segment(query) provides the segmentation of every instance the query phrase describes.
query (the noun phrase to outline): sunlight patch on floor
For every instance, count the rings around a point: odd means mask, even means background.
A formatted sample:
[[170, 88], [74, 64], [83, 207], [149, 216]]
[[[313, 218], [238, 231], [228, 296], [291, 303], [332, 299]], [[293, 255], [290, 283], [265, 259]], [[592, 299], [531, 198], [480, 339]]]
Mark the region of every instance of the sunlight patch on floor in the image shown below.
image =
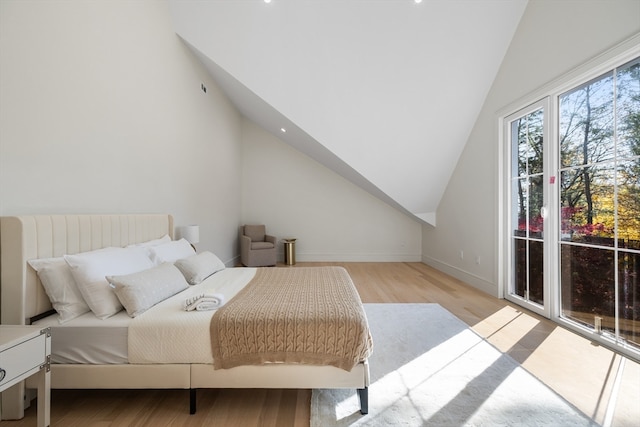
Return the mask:
[[[354, 390], [314, 390], [312, 397], [312, 426], [319, 427], [430, 425], [545, 425], [571, 424], [585, 426], [592, 425], [590, 419], [577, 412], [574, 408], [523, 368], [520, 364], [461, 322], [455, 322], [450, 313], [427, 304], [422, 307], [403, 306], [392, 318], [400, 322], [397, 328], [389, 318], [389, 309], [372, 305], [369, 309], [381, 316], [378, 323], [372, 321], [372, 332], [376, 331], [380, 349], [370, 358], [371, 382], [369, 389], [369, 414], [364, 416], [359, 413], [359, 400]], [[477, 327], [484, 328], [486, 333], [492, 326], [490, 337], [503, 334], [503, 341], [509, 345], [522, 341], [544, 346], [544, 338], [539, 337], [541, 331], [550, 330], [537, 316], [530, 316], [508, 307]], [[524, 329], [521, 333], [514, 333], [510, 327]]]
[[[640, 402], [640, 365], [630, 360], [629, 369], [625, 367], [621, 382], [629, 381], [638, 383], [630, 398], [628, 392], [610, 401], [615, 394], [615, 377], [619, 373], [621, 357], [605, 347], [595, 344], [590, 340], [557, 325], [546, 326], [533, 316], [524, 313], [513, 307], [507, 306], [473, 326], [474, 330], [502, 352], [508, 353], [521, 363], [523, 367], [582, 411], [602, 424], [607, 416], [612, 417], [611, 412], [606, 413], [609, 402], [615, 407], [617, 419], [640, 419], [640, 408], [637, 404], [629, 405], [629, 401]], [[625, 390], [634, 390], [634, 386], [626, 385]]]
[[[405, 411], [415, 412], [414, 417], [423, 418], [419, 413], [427, 408], [433, 408], [434, 405], [417, 404], [416, 401], [424, 400], [425, 392], [424, 385], [432, 378], [437, 376], [451, 365], [456, 363], [470, 351], [484, 341], [470, 330], [464, 330], [451, 338], [410, 361], [393, 371], [388, 373], [370, 385], [369, 390], [370, 399], [374, 396], [379, 406], [384, 411], [395, 405], [395, 411], [399, 406]], [[446, 389], [428, 390], [429, 394], [434, 393], [438, 395], [438, 400], [444, 403], [462, 393], [467, 383], [480, 374], [502, 355], [492, 347], [488, 356], [485, 351], [483, 359], [484, 363], [475, 365], [464, 381], [449, 384]], [[337, 403], [336, 408], [336, 419], [341, 420], [352, 416], [359, 408], [359, 401], [356, 395], [352, 395]]]
[[518, 345], [521, 341], [539, 325], [540, 321], [534, 317], [520, 311], [512, 307], [507, 306], [484, 319], [473, 326], [473, 330], [484, 337], [501, 351], [506, 352]]
[[571, 396], [570, 401], [586, 414], [594, 417], [598, 422], [602, 422], [606, 408], [606, 400], [611, 392], [617, 365], [616, 354], [608, 349], [593, 343], [589, 340], [575, 333], [559, 327], [554, 330], [535, 350], [522, 365], [525, 368], [563, 396]]
[[633, 425], [640, 420], [640, 405], [637, 404], [640, 402], [640, 363], [626, 359], [621, 367], [617, 392], [615, 400], [615, 407], [613, 411], [614, 421], [620, 425]]
[[[339, 425], [395, 425], [398, 418], [409, 425], [449, 425], [485, 423], [490, 420], [500, 423], [512, 422], [516, 424], [530, 422], [529, 416], [539, 417], [542, 424], [549, 422], [559, 414], [564, 414], [565, 403], [514, 362], [507, 361], [502, 353], [484, 341], [470, 330], [466, 330], [385, 375], [369, 386], [370, 404], [375, 400], [375, 411], [364, 417], [357, 414], [358, 401], [354, 394], [336, 405], [335, 419], [343, 422]], [[535, 397], [535, 405], [530, 401], [527, 392]], [[523, 394], [516, 392], [521, 390], [528, 390]]]

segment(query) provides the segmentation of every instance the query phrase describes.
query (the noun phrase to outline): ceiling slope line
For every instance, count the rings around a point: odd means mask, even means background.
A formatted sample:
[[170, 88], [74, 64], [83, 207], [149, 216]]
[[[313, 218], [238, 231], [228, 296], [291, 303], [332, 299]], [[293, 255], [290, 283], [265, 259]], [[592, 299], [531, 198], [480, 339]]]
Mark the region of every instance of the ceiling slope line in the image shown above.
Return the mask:
[[[420, 222], [435, 226], [435, 212], [424, 214], [418, 214], [411, 212], [383, 191], [326, 147], [277, 110], [262, 98], [234, 77], [222, 67], [178, 34], [184, 44], [190, 49], [211, 75], [223, 92], [244, 117], [252, 121], [285, 143], [321, 164], [383, 202], [412, 218]], [[286, 128], [286, 133], [281, 132], [280, 128]]]

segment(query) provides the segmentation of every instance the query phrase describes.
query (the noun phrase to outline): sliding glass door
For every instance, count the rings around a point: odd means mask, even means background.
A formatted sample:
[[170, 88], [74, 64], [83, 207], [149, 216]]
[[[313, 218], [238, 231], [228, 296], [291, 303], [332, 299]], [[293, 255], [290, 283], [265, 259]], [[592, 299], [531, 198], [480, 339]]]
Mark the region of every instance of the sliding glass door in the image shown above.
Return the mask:
[[560, 271], [561, 317], [616, 343], [640, 348], [640, 289], [639, 284], [640, 262], [640, 60], [635, 60], [569, 91], [559, 96], [559, 122], [561, 226], [560, 247]]
[[507, 128], [510, 156], [510, 178], [509, 182], [510, 192], [509, 210], [510, 234], [509, 250], [510, 254], [509, 283], [507, 298], [514, 300], [537, 312], [549, 316], [548, 294], [549, 274], [548, 258], [550, 230], [547, 230], [547, 215], [549, 208], [547, 189], [544, 184], [548, 178], [546, 172], [549, 168], [547, 152], [547, 143], [546, 105], [541, 102], [528, 107], [507, 118]]
[[505, 196], [505, 254], [507, 258], [505, 298], [561, 323], [602, 343], [612, 346], [640, 360], [640, 57], [632, 60], [595, 77], [549, 94], [546, 98], [504, 118], [503, 137], [505, 154]]

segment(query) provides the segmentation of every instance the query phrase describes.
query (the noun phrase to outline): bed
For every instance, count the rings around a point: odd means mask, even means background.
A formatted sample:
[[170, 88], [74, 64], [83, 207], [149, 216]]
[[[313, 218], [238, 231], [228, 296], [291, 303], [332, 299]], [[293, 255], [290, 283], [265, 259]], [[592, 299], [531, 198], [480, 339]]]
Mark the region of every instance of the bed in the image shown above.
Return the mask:
[[[325, 388], [349, 388], [358, 390], [363, 415], [368, 411], [369, 368], [366, 357], [361, 357], [352, 367], [330, 360], [318, 361], [314, 365], [295, 359], [251, 361], [247, 364], [241, 358], [214, 369], [211, 359], [194, 351], [190, 359], [181, 359], [179, 355], [169, 362], [145, 359], [144, 354], [133, 361], [129, 359], [126, 337], [130, 334], [131, 323], [149, 317], [148, 313], [132, 318], [123, 310], [107, 319], [112, 327], [109, 339], [96, 339], [114, 350], [104, 358], [92, 358], [84, 354], [52, 354], [51, 387], [61, 389], [190, 389], [189, 411], [196, 412], [196, 390], [203, 388], [289, 388], [302, 389]], [[59, 329], [51, 301], [44, 289], [36, 272], [30, 265], [32, 261], [83, 253], [111, 247], [126, 247], [173, 236], [173, 220], [171, 215], [155, 214], [134, 214], [130, 215], [44, 215], [5, 217], [0, 218], [0, 280], [1, 292], [0, 309], [1, 323], [14, 325], [33, 324], [53, 327], [53, 342], [72, 342], [83, 330], [87, 337], [101, 337], [97, 332], [103, 323], [90, 312], [62, 325]], [[243, 278], [238, 280], [253, 283], [260, 269], [237, 269], [231, 267], [206, 279], [201, 285], [219, 289], [216, 280], [228, 281], [233, 289], [226, 296], [247, 292], [243, 285], [238, 287], [236, 273]], [[16, 385], [2, 394], [2, 419], [21, 419], [24, 411], [24, 396], [31, 383]], [[201, 290], [191, 286], [184, 291], [164, 300], [156, 306], [169, 310], [183, 304], [186, 296], [198, 294]], [[157, 337], [147, 337], [143, 329], [138, 325], [135, 333], [152, 343], [167, 342]], [[279, 270], [299, 271], [300, 267], [268, 268], [270, 274], [279, 274]], [[238, 299], [230, 298], [223, 307], [226, 314], [233, 307]], [[77, 320], [85, 329], [72, 329]], [[211, 345], [213, 354], [216, 348], [212, 335]], [[265, 298], [258, 294], [257, 299]]]

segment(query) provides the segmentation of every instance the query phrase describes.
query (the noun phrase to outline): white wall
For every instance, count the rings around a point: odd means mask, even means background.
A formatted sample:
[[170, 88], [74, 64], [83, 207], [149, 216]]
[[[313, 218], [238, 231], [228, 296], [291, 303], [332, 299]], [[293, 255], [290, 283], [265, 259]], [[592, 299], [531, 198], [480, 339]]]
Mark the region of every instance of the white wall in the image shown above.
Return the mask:
[[[498, 111], [527, 94], [532, 92], [640, 31], [640, 2], [636, 0], [592, 1], [566, 0], [562, 1], [530, 0], [508, 52], [467, 143], [437, 211], [438, 227], [423, 226], [422, 260], [494, 295], [499, 295], [497, 264], [498, 225]], [[481, 264], [475, 263], [479, 255]], [[460, 259], [460, 251], [465, 254]]]
[[[176, 226], [194, 223], [201, 225], [201, 241], [197, 249], [214, 251], [225, 261], [233, 260], [240, 209], [240, 116], [211, 80], [204, 69], [174, 33], [165, 1], [23, 1], [1, 0], [0, 8], [0, 215], [51, 213], [125, 213], [167, 212], [173, 214]], [[208, 88], [206, 95], [199, 89], [202, 81]]]
[[[296, 260], [301, 261], [420, 261], [421, 247], [421, 228], [420, 223], [386, 204], [280, 140], [246, 119], [243, 124], [242, 223], [259, 223], [267, 225], [267, 231], [279, 238], [296, 237]], [[280, 259], [283, 248], [279, 245]]]

